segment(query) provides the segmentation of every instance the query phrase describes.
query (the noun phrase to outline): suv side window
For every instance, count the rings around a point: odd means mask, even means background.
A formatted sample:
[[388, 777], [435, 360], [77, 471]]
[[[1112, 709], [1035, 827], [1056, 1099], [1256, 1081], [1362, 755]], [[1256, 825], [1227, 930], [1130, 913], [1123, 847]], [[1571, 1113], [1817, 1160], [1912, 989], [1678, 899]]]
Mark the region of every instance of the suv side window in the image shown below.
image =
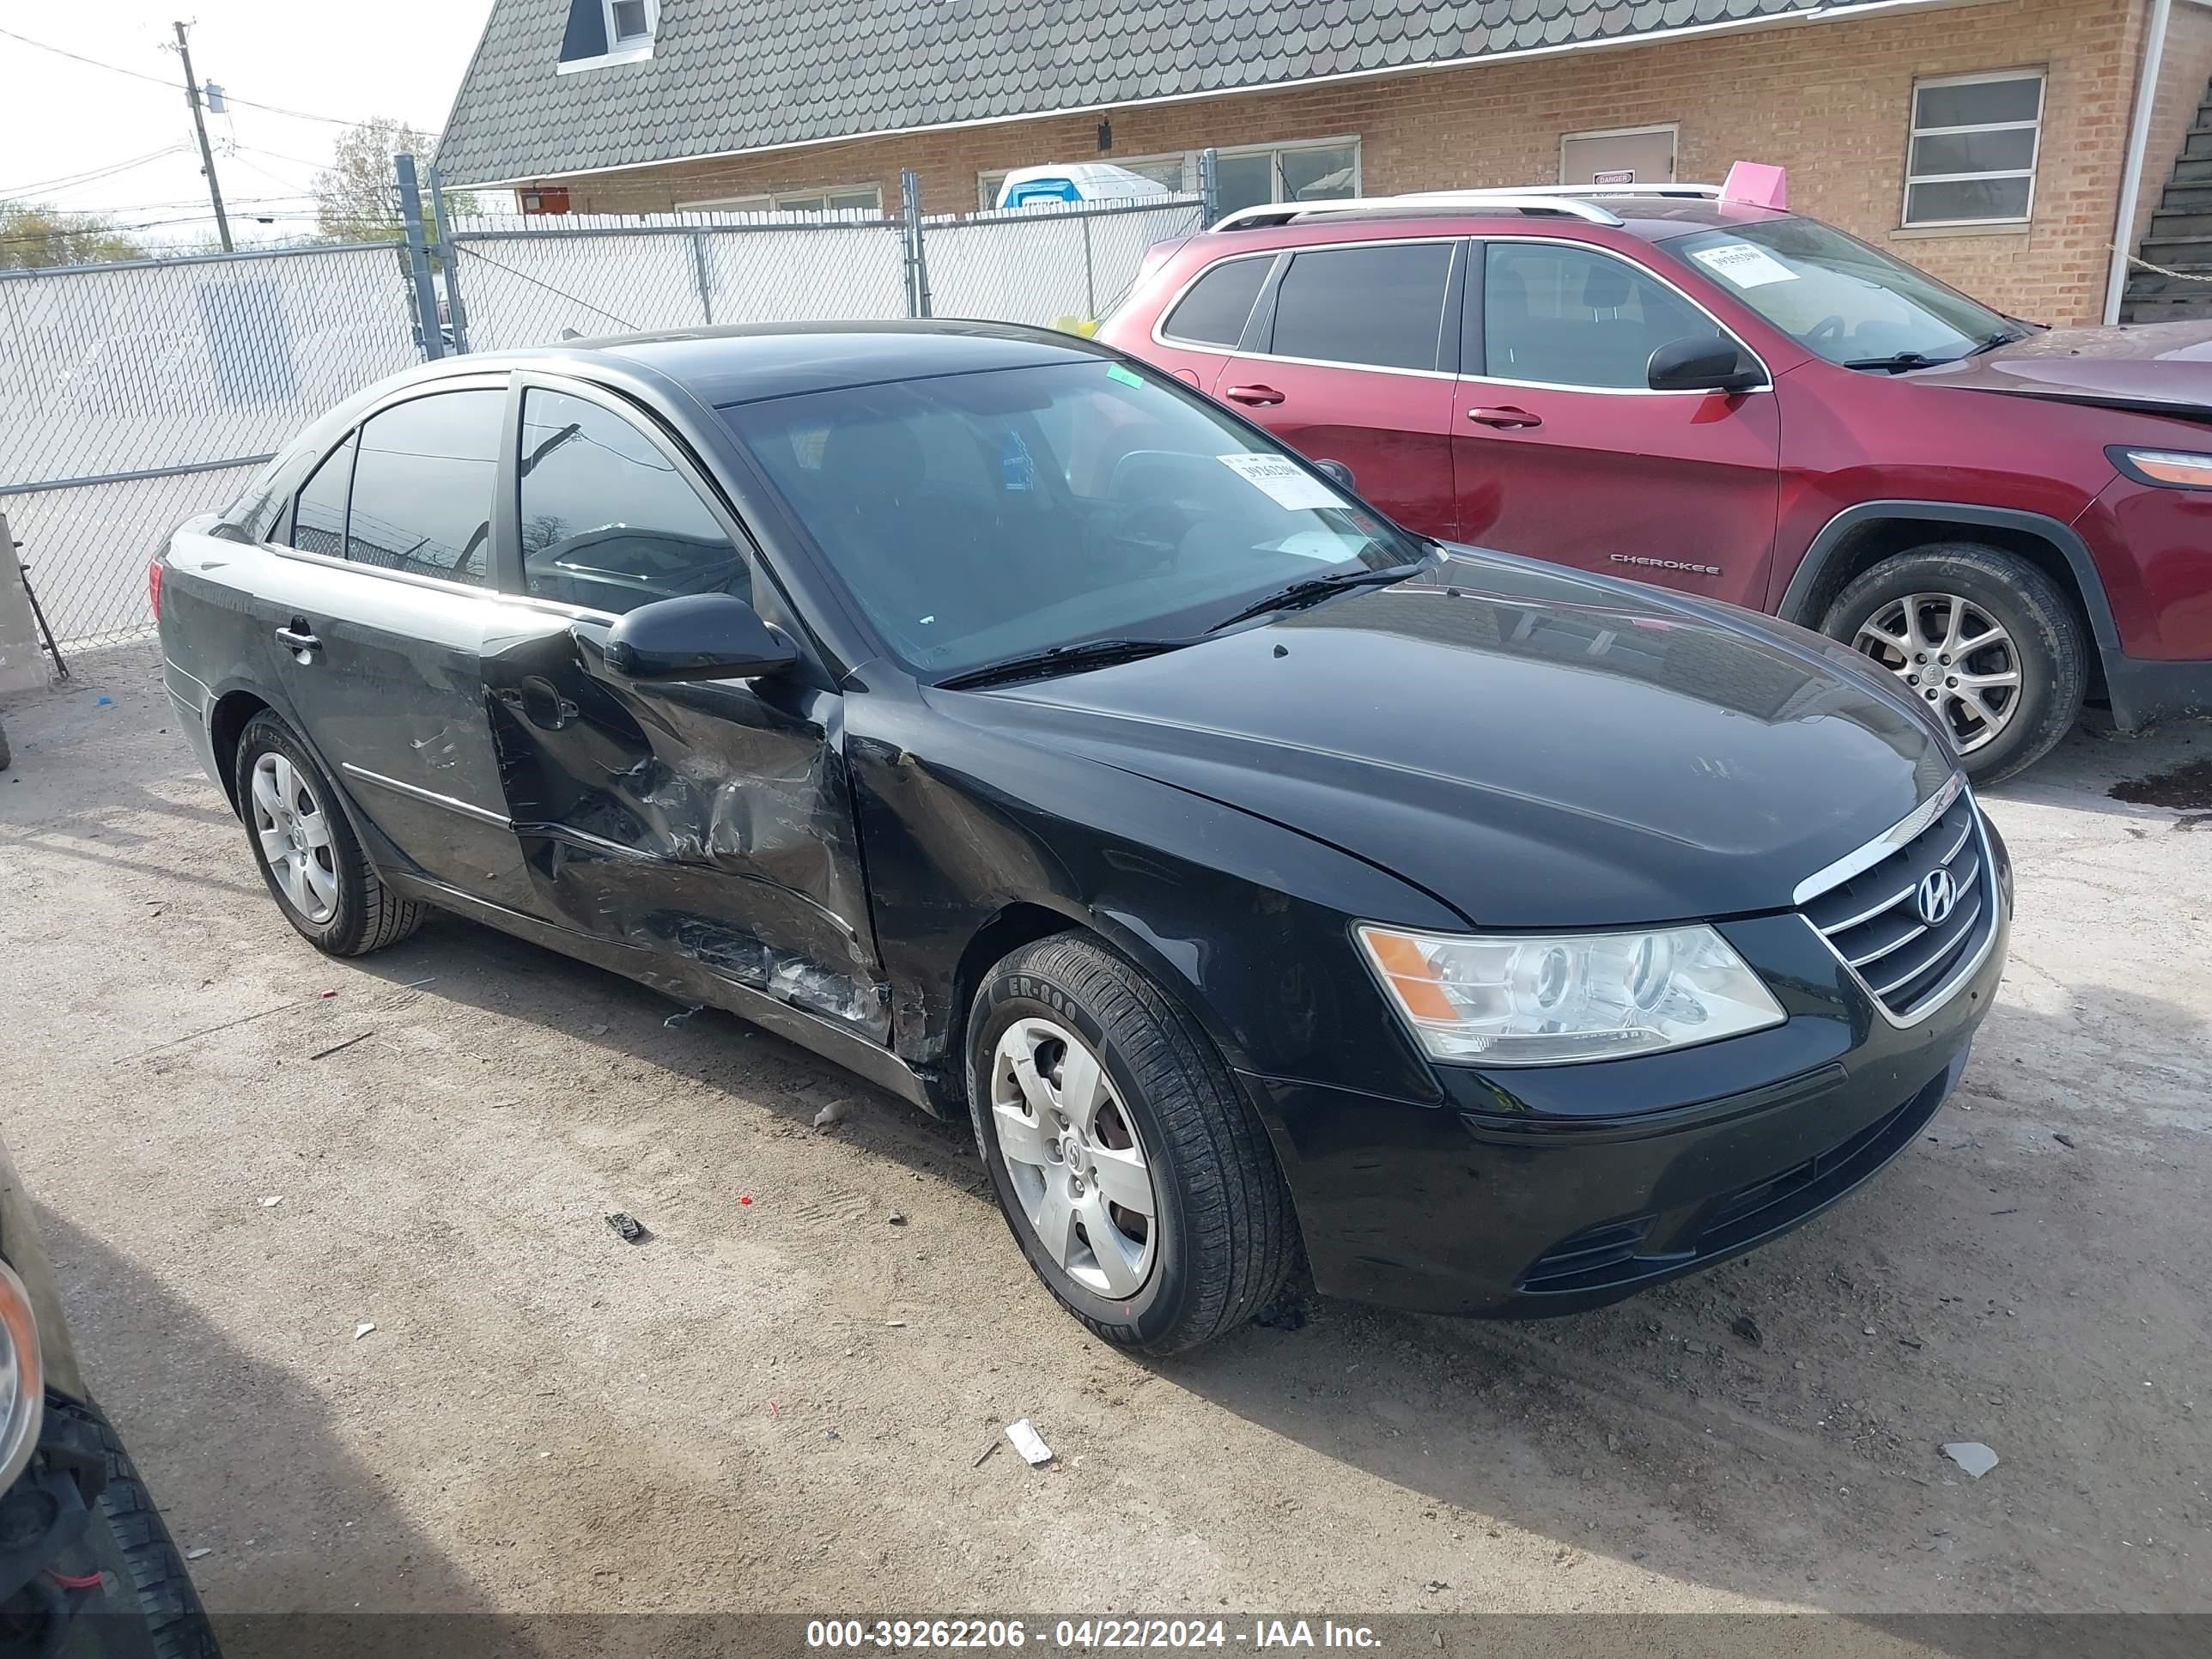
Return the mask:
[[1490, 378], [1569, 386], [1646, 388], [1649, 359], [1656, 348], [1682, 338], [1719, 335], [1715, 321], [1679, 294], [1626, 260], [1594, 251], [1557, 244], [1493, 241], [1486, 247], [1482, 289], [1482, 358], [1468, 354], [1466, 362], [1482, 362]]
[[430, 394], [393, 405], [372, 416], [362, 428], [346, 532], [346, 556], [352, 561], [398, 571], [479, 585], [484, 583], [489, 559], [489, 528], [506, 392], [480, 387]]
[[1389, 243], [1295, 253], [1277, 289], [1270, 351], [1274, 355], [1357, 366], [1434, 370], [1452, 257], [1449, 243]]
[[1238, 343], [1273, 262], [1272, 254], [1228, 258], [1207, 269], [1188, 289], [1162, 325], [1162, 336], [1182, 342], [1233, 349]]
[[544, 388], [529, 387], [524, 393], [519, 471], [519, 507], [525, 586], [530, 594], [617, 615], [658, 599], [717, 591], [751, 598], [750, 572], [746, 558], [666, 455], [629, 421], [595, 402]]
[[344, 557], [344, 523], [356, 451], [356, 434], [351, 434], [327, 456], [298, 491], [289, 541], [295, 549], [332, 557]]

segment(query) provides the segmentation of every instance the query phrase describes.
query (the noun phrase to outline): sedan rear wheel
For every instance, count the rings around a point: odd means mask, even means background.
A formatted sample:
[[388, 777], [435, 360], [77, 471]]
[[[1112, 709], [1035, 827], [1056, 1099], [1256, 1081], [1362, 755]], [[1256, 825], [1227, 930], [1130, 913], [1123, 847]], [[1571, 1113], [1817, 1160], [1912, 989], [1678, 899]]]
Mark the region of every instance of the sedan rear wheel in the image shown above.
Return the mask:
[[1246, 1322], [1277, 1294], [1296, 1256], [1296, 1221], [1265, 1130], [1208, 1036], [1181, 1004], [1127, 960], [1090, 937], [1067, 933], [1022, 948], [997, 964], [979, 988], [969, 1015], [967, 1079], [977, 1140], [1009, 1225], [1033, 1269], [1062, 1304], [1105, 1340], [1158, 1354], [1188, 1349]]
[[362, 851], [334, 787], [289, 726], [265, 710], [249, 721], [240, 737], [234, 769], [235, 793], [257, 861], [281, 911], [298, 933], [330, 955], [356, 957], [394, 943], [418, 928], [428, 907], [399, 897], [386, 886]]

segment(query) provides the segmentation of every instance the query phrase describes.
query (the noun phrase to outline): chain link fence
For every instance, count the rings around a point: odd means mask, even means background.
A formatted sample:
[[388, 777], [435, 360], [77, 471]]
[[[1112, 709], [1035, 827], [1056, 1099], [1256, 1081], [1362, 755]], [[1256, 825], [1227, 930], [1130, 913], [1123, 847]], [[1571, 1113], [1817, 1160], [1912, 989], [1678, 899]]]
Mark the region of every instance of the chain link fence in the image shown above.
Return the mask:
[[301, 427], [364, 385], [444, 352], [523, 348], [613, 333], [739, 324], [945, 316], [1085, 328], [1111, 310], [1133, 283], [1150, 245], [1199, 229], [1205, 216], [1199, 198], [1015, 210], [959, 217], [921, 216], [910, 176], [900, 215], [661, 215], [647, 220], [477, 218], [443, 228], [410, 217], [405, 242], [169, 258], [108, 266], [0, 273], [0, 501], [57, 644], [65, 654], [150, 635], [144, 567], [168, 532], [186, 517], [228, 501]]
[[420, 360], [397, 250], [378, 245], [186, 258], [77, 270], [0, 273], [0, 501], [54, 636], [65, 652], [125, 641], [150, 632], [144, 566], [176, 522], [232, 496], [258, 465], [308, 421], [362, 386]]

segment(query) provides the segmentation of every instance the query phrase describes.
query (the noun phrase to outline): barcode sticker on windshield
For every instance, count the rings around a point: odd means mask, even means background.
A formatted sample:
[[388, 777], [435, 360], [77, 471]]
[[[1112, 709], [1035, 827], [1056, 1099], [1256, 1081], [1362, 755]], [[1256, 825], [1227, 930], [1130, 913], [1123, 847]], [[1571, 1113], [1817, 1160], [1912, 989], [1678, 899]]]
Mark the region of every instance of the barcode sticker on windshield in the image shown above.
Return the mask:
[[1778, 282], [1798, 280], [1798, 275], [1760, 248], [1749, 243], [1737, 242], [1692, 252], [1692, 257], [1738, 289], [1748, 289]]
[[1256, 453], [1222, 454], [1216, 459], [1284, 507], [1294, 509], [1323, 509], [1344, 507], [1344, 500], [1322, 483], [1284, 457]]

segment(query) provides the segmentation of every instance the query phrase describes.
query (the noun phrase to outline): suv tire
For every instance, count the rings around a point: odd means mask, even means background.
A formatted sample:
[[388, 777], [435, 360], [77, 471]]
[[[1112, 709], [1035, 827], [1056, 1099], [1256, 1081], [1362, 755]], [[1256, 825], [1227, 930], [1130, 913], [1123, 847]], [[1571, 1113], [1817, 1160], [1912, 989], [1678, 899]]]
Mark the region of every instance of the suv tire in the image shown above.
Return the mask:
[[[1961, 763], [1974, 784], [1985, 786], [2011, 776], [2045, 755], [2066, 734], [2079, 714], [2087, 677], [2087, 646], [2082, 623], [2069, 597], [2046, 573], [2022, 558], [1987, 544], [1960, 542], [1928, 544], [1887, 559], [1850, 581], [1830, 605], [1821, 631], [1890, 667], [1937, 712], [1961, 749]], [[2002, 639], [1952, 658], [1936, 647], [1962, 636], [1966, 645], [1992, 638], [1982, 624], [2002, 630]], [[1962, 685], [1957, 672], [1970, 666], [1969, 682], [2011, 672], [2015, 684]], [[1961, 690], [1984, 699], [1981, 714], [1960, 698]], [[1994, 733], [1978, 738], [1975, 732], [1992, 724]], [[1924, 653], [1908, 649], [1915, 642], [1931, 647]], [[2009, 692], [2000, 708], [1996, 696]]]
[[234, 763], [234, 792], [255, 860], [281, 912], [300, 934], [327, 954], [341, 957], [363, 955], [398, 942], [418, 929], [429, 907], [398, 897], [383, 883], [361, 848], [337, 790], [289, 726], [266, 710], [255, 715], [242, 732]]
[[[1000, 962], [983, 980], [970, 1010], [966, 1077], [976, 1139], [1006, 1221], [1032, 1267], [1064, 1306], [1107, 1342], [1159, 1355], [1189, 1349], [1247, 1322], [1278, 1294], [1297, 1249], [1295, 1218], [1266, 1132], [1210, 1038], [1183, 1008], [1134, 966], [1085, 935], [1066, 933], [1028, 945]], [[1148, 1180], [1153, 1210], [1139, 1227], [1128, 1210], [1105, 1206], [1105, 1196]], [[1103, 1225], [1115, 1230], [1115, 1274], [1105, 1275], [1090, 1232]], [[1044, 1242], [1056, 1218], [1061, 1249]]]

